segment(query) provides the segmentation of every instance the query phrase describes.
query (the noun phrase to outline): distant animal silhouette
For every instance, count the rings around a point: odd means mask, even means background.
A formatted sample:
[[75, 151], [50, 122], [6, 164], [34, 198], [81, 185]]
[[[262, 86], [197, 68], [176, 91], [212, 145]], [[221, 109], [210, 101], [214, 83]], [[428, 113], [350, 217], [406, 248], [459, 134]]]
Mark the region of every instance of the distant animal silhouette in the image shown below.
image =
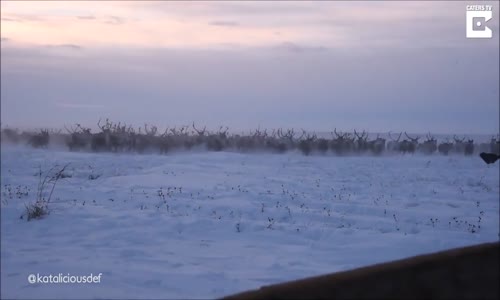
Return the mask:
[[491, 164], [496, 162], [500, 157], [500, 155], [493, 153], [488, 153], [483, 152], [479, 154], [481, 155], [480, 156], [487, 164]]

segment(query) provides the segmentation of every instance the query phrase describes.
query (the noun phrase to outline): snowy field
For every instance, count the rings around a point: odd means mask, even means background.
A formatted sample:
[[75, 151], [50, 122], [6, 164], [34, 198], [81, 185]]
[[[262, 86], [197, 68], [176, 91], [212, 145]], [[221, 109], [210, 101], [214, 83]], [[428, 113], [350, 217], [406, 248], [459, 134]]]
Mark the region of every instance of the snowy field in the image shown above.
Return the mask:
[[[166, 156], [150, 155], [71, 153], [66, 151], [26, 149], [1, 146], [1, 298], [69, 299], [74, 298], [214, 298], [275, 283], [354, 268], [451, 248], [499, 240], [499, 163], [487, 166], [479, 157], [401, 155], [370, 157], [303, 156], [299, 154], [178, 153]], [[20, 219], [26, 205], [35, 201], [39, 167], [43, 170], [70, 163], [63, 179], [58, 182], [49, 205], [50, 214], [39, 220]], [[102, 273], [100, 284], [29, 284], [28, 274], [85, 276]]]

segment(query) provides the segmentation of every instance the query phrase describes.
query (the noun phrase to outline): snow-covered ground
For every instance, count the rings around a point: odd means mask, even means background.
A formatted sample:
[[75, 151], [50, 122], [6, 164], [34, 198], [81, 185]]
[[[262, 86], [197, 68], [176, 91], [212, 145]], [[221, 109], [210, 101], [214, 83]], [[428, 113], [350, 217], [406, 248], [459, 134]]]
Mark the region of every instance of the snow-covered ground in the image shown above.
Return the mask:
[[[456, 247], [499, 240], [499, 164], [487, 165], [477, 157], [401, 155], [374, 157], [303, 156], [298, 154], [179, 153], [165, 156], [149, 155], [75, 153], [53, 150], [38, 150], [1, 146], [1, 298], [163, 298], [214, 298], [270, 284], [358, 267]], [[58, 182], [49, 205], [50, 214], [42, 219], [29, 221], [20, 218], [27, 204], [35, 201], [39, 167], [43, 170], [70, 162], [65, 178]], [[85, 276], [102, 273], [100, 284], [29, 284], [28, 274]]]

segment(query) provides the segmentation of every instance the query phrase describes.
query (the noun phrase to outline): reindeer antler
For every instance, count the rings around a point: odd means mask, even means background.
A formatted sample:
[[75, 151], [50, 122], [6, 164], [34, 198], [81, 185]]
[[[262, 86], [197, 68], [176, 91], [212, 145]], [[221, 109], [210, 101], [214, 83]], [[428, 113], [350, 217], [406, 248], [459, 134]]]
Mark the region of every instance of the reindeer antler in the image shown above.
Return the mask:
[[337, 138], [340, 138], [340, 135], [336, 132], [336, 128], [334, 128], [334, 132]]
[[292, 129], [288, 129], [286, 134], [285, 137], [291, 140], [293, 140], [293, 137], [294, 139], [296, 133], [295, 132], [293, 128]]
[[429, 131], [426, 135], [427, 140], [432, 140], [432, 138], [430, 134], [430, 133]]
[[409, 137], [405, 131], [405, 136], [410, 140], [413, 142], [418, 142], [418, 141], [420, 137], [417, 136], [416, 138], [411, 138], [410, 135]]
[[361, 135], [361, 136], [357, 133], [355, 129], [354, 128], [354, 133], [356, 137], [360, 140], [362, 139], [366, 140], [368, 136], [368, 135], [364, 129]]
[[456, 143], [462, 143], [465, 139], [465, 137], [461, 139], [461, 140], [457, 138], [455, 134], [454, 135], [453, 137]]
[[67, 125], [63, 125], [66, 130], [69, 134], [72, 134], [76, 131], [72, 128], [71, 127], [71, 131], [65, 126]]
[[192, 126], [194, 130], [199, 134], [197, 135], [204, 135], [206, 130], [206, 126], [202, 129], [204, 130], [199, 130], [195, 127], [195, 123], [193, 122]]
[[97, 125], [103, 132], [105, 130], [104, 125], [100, 125], [101, 119], [102, 118], [100, 118], [97, 124]]
[[390, 131], [389, 133], [389, 137], [392, 138], [390, 139], [396, 142], [399, 142], [400, 138], [401, 138], [402, 132], [400, 133], [396, 141], [392, 136]]
[[297, 139], [300, 140], [306, 135], [306, 131], [304, 129], [300, 129], [302, 130], [302, 135]]

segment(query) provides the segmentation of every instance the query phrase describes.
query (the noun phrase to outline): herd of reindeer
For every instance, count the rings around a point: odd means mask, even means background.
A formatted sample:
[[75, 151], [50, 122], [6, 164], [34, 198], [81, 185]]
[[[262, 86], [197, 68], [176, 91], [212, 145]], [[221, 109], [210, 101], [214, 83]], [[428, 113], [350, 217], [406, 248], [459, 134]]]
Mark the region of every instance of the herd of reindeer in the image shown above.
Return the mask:
[[230, 134], [228, 127], [221, 127], [216, 131], [208, 131], [205, 126], [202, 130], [197, 128], [194, 123], [190, 126], [168, 128], [162, 133], [158, 132], [158, 127], [145, 125], [137, 130], [131, 126], [113, 123], [107, 120], [102, 125], [100, 119], [97, 124], [100, 132], [92, 133], [90, 129], [77, 124], [69, 128], [65, 126], [67, 132], [43, 130], [36, 132], [25, 132], [19, 133], [17, 129], [5, 128], [1, 130], [1, 141], [17, 144], [24, 143], [36, 148], [47, 148], [49, 143], [57, 143], [65, 145], [72, 151], [115, 152], [127, 152], [144, 153], [157, 152], [163, 154], [177, 150], [188, 150], [201, 147], [211, 151], [220, 151], [229, 150], [242, 152], [259, 151], [268, 151], [278, 153], [283, 153], [292, 150], [298, 150], [305, 155], [316, 153], [325, 154], [329, 152], [339, 155], [362, 154], [380, 155], [385, 152], [401, 153], [406, 154], [421, 153], [429, 155], [435, 153], [446, 155], [453, 153], [457, 154], [470, 155], [481, 152], [500, 154], [500, 137], [492, 137], [490, 142], [477, 144], [471, 139], [459, 138], [453, 135], [453, 140], [448, 139], [439, 143], [436, 138], [429, 133], [423, 138], [419, 136], [411, 136], [406, 133], [393, 134], [389, 133], [387, 140], [379, 136], [370, 140], [367, 132], [339, 132], [335, 129], [331, 134], [331, 138], [319, 137], [315, 134], [304, 131], [298, 133], [291, 129], [285, 130], [281, 129], [270, 131], [258, 129], [247, 134]]

